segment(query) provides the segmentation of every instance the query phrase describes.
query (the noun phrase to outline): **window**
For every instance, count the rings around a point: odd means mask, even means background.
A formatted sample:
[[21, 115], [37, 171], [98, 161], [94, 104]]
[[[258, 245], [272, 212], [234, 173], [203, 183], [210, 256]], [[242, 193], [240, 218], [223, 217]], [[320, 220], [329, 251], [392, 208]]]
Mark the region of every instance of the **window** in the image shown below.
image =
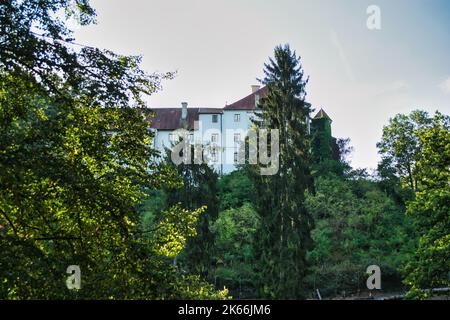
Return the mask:
[[216, 143], [218, 142], [218, 134], [212, 134], [211, 138], [211, 142]]
[[214, 147], [211, 151], [211, 157], [213, 162], [217, 162], [218, 160], [218, 156], [215, 148]]
[[234, 142], [240, 142], [240, 133], [235, 133], [234, 136]]
[[240, 122], [240, 114], [234, 114], [234, 122]]
[[169, 142], [175, 142], [175, 138], [174, 134], [170, 133], [169, 134]]
[[218, 123], [218, 115], [214, 114], [216, 115], [212, 115], [212, 123]]
[[234, 152], [234, 163], [237, 163], [238, 161], [238, 152]]
[[191, 133], [189, 136], [189, 140], [192, 144], [194, 141], [194, 134]]

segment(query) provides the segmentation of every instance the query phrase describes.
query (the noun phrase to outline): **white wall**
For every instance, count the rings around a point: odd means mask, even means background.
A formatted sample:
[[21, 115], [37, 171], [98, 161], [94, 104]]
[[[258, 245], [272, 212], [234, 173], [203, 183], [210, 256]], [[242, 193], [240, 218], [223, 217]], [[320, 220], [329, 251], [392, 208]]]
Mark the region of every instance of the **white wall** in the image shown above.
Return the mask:
[[[217, 160], [215, 163], [212, 158], [208, 163], [211, 166], [219, 173], [221, 173], [223, 158], [221, 151], [223, 146], [222, 141], [222, 114], [217, 113], [218, 119], [217, 123], [212, 123], [213, 114], [199, 114], [199, 128], [198, 132], [201, 139], [202, 145], [207, 146], [214, 146], [217, 151]], [[216, 134], [218, 139], [216, 143], [212, 143], [212, 134]]]
[[157, 130], [157, 132], [154, 139], [154, 148], [162, 152], [166, 149], [164, 148], [168, 148], [171, 146], [171, 142], [169, 140], [169, 133], [173, 132], [172, 131], [166, 130]]
[[[240, 133], [240, 137], [241, 141], [245, 141], [245, 137], [247, 133], [251, 126], [250, 118], [253, 116], [253, 112], [246, 111], [240, 110], [224, 110], [223, 121], [223, 138], [224, 152], [223, 157], [224, 161], [223, 170], [223, 174], [226, 174], [236, 170], [236, 166], [234, 163], [234, 156], [235, 152], [238, 152], [238, 144], [234, 142], [234, 133]], [[235, 123], [234, 119], [236, 113], [240, 115], [240, 121]]]
[[[218, 151], [217, 162], [209, 161], [208, 164], [214, 168], [218, 173], [227, 174], [237, 169], [234, 163], [234, 153], [238, 151], [238, 144], [234, 142], [234, 133], [240, 133], [240, 140], [245, 142], [245, 137], [252, 124], [250, 119], [254, 116], [254, 112], [250, 111], [236, 110], [224, 110], [222, 114], [218, 114], [218, 123], [212, 123], [212, 114], [200, 114], [198, 131], [193, 131], [195, 142], [199, 141], [202, 145], [211, 146], [211, 138], [213, 134], [218, 134], [218, 142], [214, 145]], [[169, 139], [169, 134], [174, 132], [170, 130], [158, 130], [155, 136], [154, 143], [154, 148], [164, 153], [166, 147], [170, 147], [172, 145]], [[240, 119], [239, 123], [234, 121], [235, 114], [240, 114]]]

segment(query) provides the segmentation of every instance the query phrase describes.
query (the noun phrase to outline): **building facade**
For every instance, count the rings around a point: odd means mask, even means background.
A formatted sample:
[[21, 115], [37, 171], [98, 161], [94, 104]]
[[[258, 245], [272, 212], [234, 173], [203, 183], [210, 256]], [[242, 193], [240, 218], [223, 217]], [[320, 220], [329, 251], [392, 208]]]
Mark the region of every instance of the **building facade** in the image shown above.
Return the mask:
[[[154, 147], [161, 152], [164, 153], [179, 141], [179, 138], [175, 131], [178, 129], [184, 129], [189, 131], [189, 140], [191, 144], [202, 145], [205, 149], [205, 154], [204, 161], [214, 168], [220, 174], [227, 174], [237, 169], [238, 161], [238, 153], [240, 148], [253, 124], [252, 120], [258, 112], [258, 106], [260, 99], [264, 98], [267, 93], [265, 87], [255, 86], [251, 86], [251, 93], [247, 96], [223, 108], [188, 107], [187, 103], [183, 102], [180, 108], [151, 108], [155, 117], [148, 118], [151, 129], [155, 131]], [[308, 125], [311, 120], [307, 119]]]
[[219, 174], [226, 174], [235, 170], [238, 162], [238, 151], [248, 132], [252, 125], [252, 119], [257, 111], [259, 100], [264, 97], [266, 93], [266, 89], [258, 86], [252, 86], [251, 94], [236, 102], [221, 108], [188, 107], [187, 103], [183, 102], [180, 108], [151, 108], [155, 116], [148, 119], [150, 123], [150, 128], [155, 131], [154, 147], [164, 154], [168, 147], [169, 149], [176, 144], [179, 138], [174, 130], [183, 129], [190, 131], [189, 139], [192, 144], [198, 144], [205, 147], [205, 157], [204, 161], [213, 167]]

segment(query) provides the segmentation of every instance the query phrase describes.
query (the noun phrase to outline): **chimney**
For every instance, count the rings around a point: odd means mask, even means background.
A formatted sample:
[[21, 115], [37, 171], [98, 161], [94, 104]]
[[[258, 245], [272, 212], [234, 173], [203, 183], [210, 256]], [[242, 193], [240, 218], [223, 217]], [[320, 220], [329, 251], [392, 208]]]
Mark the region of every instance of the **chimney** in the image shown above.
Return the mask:
[[188, 115], [187, 108], [188, 103], [187, 102], [183, 102], [181, 103], [182, 107], [181, 114], [181, 118], [182, 120], [186, 120], [187, 118], [187, 113]]
[[252, 93], [254, 93], [260, 89], [260, 85], [251, 85]]

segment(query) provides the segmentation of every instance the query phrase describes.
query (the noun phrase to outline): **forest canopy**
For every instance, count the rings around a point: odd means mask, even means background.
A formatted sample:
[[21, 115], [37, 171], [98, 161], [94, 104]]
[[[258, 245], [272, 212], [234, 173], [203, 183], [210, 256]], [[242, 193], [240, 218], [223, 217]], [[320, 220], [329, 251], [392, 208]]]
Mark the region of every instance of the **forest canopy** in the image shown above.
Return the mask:
[[[148, 73], [141, 68], [141, 57], [121, 55], [108, 50], [77, 44], [67, 24], [69, 18], [83, 25], [95, 23], [96, 13], [87, 0], [13, 0], [0, 2], [0, 299], [230, 299], [316, 299], [318, 291], [325, 299], [360, 295], [366, 291], [366, 266], [377, 265], [382, 269], [383, 289], [407, 291], [406, 299], [427, 299], [433, 294], [432, 288], [450, 288], [450, 117], [440, 112], [431, 115], [421, 110], [396, 115], [380, 130], [382, 137], [377, 146], [381, 157], [377, 170], [369, 174], [366, 169], [352, 168], [348, 156], [352, 150], [349, 139], [332, 137], [331, 120], [323, 110], [313, 117], [314, 108], [307, 100], [308, 77], [303, 69], [301, 57], [288, 45], [278, 45], [262, 69], [264, 77], [260, 80], [268, 92], [257, 104], [261, 111], [253, 122], [251, 130], [279, 129], [279, 169], [274, 175], [261, 175], [258, 166], [247, 162], [228, 175], [221, 175], [206, 164], [173, 164], [168, 156], [152, 147], [155, 135], [149, 128], [146, 98], [162, 89], [161, 82], [174, 78], [174, 73]], [[81, 287], [72, 291], [66, 287], [67, 267], [78, 265], [82, 276]]]

